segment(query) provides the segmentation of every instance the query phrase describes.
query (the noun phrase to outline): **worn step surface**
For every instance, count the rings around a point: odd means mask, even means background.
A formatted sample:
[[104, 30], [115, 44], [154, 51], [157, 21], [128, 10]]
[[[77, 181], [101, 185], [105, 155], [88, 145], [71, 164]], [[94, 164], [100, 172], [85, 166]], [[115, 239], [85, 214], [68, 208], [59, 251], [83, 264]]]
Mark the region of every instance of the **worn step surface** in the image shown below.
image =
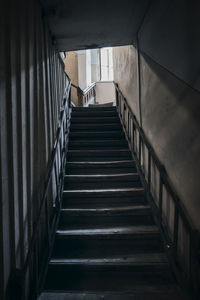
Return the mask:
[[93, 209], [95, 208], [84, 209], [78, 208], [74, 209], [70, 208], [62, 209], [61, 211], [60, 222], [59, 226], [62, 228], [76, 227], [79, 226], [83, 228], [89, 227], [89, 228], [98, 226], [99, 228], [112, 225], [118, 226], [121, 225], [146, 224], [144, 225], [150, 224], [154, 224], [154, 222], [151, 213], [151, 208], [147, 205], [138, 205], [136, 206], [111, 207], [105, 208], [99, 208]]
[[96, 225], [96, 228], [80, 229], [77, 224], [77, 229], [59, 229], [56, 233], [55, 242], [52, 257], [94, 257], [98, 258], [107, 257], [120, 257], [126, 255], [130, 255], [134, 253], [154, 253], [163, 251], [163, 247], [158, 229], [155, 225], [147, 226], [142, 225], [132, 226], [111, 226], [107, 228], [98, 228]]
[[112, 174], [131, 173], [135, 173], [137, 172], [134, 161], [133, 160], [130, 160], [126, 161], [117, 161], [109, 162], [111, 161], [103, 162], [68, 162], [66, 166], [65, 174], [68, 175], [99, 175]]
[[[69, 290], [79, 289], [77, 290], [87, 290], [96, 291], [104, 289], [105, 290], [113, 290], [113, 289], [122, 291], [124, 290], [131, 289], [135, 285], [141, 284], [145, 281], [151, 284], [156, 284], [173, 283], [174, 279], [171, 274], [165, 255], [161, 253], [155, 253], [151, 254], [147, 253], [142, 253], [138, 254], [128, 255], [121, 257], [87, 258], [66, 259], [68, 258], [51, 258], [49, 265], [49, 271], [47, 277], [47, 282], [46, 289], [55, 289], [62, 290], [66, 285]], [[56, 282], [55, 278], [60, 278], [60, 280]]]
[[38, 300], [103, 300], [101, 299], [108, 300], [186, 300], [185, 296], [177, 286], [173, 284], [169, 284], [167, 285], [148, 285], [136, 287], [132, 288], [132, 292], [105, 292], [107, 291], [101, 292], [63, 292], [50, 292], [42, 293]]
[[93, 139], [94, 140], [85, 140], [73, 141], [75, 140], [70, 141], [69, 146], [69, 148], [70, 150], [75, 149], [73, 150], [82, 149], [86, 149], [90, 150], [93, 149], [95, 150], [100, 149], [104, 150], [109, 149], [114, 149], [112, 148], [118, 149], [125, 148], [127, 145], [127, 141], [124, 139], [117, 139], [111, 140], [113, 139], [107, 140], [104, 139], [98, 140]]
[[113, 161], [126, 160], [130, 160], [131, 158], [131, 154], [129, 150], [127, 149], [119, 149], [115, 150], [69, 150], [67, 160], [70, 161], [86, 161], [90, 162], [92, 161], [96, 162], [101, 161]]
[[80, 127], [83, 124], [91, 124], [91, 125], [103, 123], [101, 124], [107, 124], [120, 123], [119, 117], [118, 116], [114, 116], [98, 117], [96, 116], [84, 117], [78, 116], [80, 117], [72, 117], [71, 120], [71, 124], [80, 124]]
[[139, 187], [141, 186], [141, 182], [138, 174], [136, 173], [129, 173], [125, 174], [121, 174], [93, 175], [65, 175], [64, 180], [64, 189], [97, 189], [114, 188], [135, 187]]
[[90, 108], [73, 108], [72, 113], [69, 141], [69, 150], [67, 154], [67, 162], [65, 171], [63, 196], [59, 222], [44, 287], [45, 292], [41, 295], [40, 299], [77, 300], [83, 299], [92, 300], [102, 299], [117, 300], [159, 300], [184, 299], [179, 290], [169, 265], [159, 229], [154, 220], [151, 208], [146, 199], [145, 190], [138, 175], [136, 165], [132, 157], [115, 107], [94, 107]]
[[73, 123], [71, 124], [70, 129], [71, 133], [73, 131], [107, 131], [115, 131], [117, 130], [122, 131], [122, 128], [120, 123], [118, 122], [114, 122], [116, 123], [101, 123], [103, 124], [96, 123], [92, 124], [84, 123], [79, 124], [75, 123], [75, 124]]
[[92, 118], [97, 117], [102, 117], [100, 118], [107, 117], [118, 117], [117, 111], [115, 110], [111, 110], [109, 111], [103, 110], [100, 112], [97, 110], [78, 111], [74, 111], [73, 109], [71, 116], [72, 119], [78, 117], [84, 118], [83, 117], [87, 118], [92, 117]]
[[86, 107], [73, 107], [72, 110], [74, 112], [91, 112], [89, 113], [96, 111], [100, 113], [103, 111], [108, 111], [110, 112], [115, 111], [116, 113], [116, 107], [112, 106], [113, 107], [94, 107], [90, 108]]
[[92, 131], [78, 131], [70, 132], [69, 137], [70, 141], [74, 141], [74, 140], [78, 142], [82, 140], [82, 139], [90, 141], [89, 140], [97, 139], [98, 138], [105, 139], [108, 141], [111, 139], [120, 139], [125, 138], [124, 132], [120, 130], [112, 131], [94, 131], [90, 130]]

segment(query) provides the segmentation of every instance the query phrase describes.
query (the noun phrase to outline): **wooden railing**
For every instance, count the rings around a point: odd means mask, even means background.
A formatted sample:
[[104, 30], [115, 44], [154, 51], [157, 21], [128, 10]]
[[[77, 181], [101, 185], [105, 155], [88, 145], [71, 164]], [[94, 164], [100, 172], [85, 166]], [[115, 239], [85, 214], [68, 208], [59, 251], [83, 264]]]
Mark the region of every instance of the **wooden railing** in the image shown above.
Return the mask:
[[176, 192], [173, 187], [163, 165], [162, 165], [137, 121], [127, 101], [120, 90], [117, 84], [115, 84], [116, 92], [116, 104], [118, 112], [128, 140], [131, 151], [144, 185], [147, 192], [148, 198], [154, 211], [155, 219], [161, 230], [163, 240], [172, 266], [179, 282], [186, 287], [193, 299], [200, 299], [200, 234], [194, 227]]
[[91, 84], [91, 85], [84, 90], [83, 90], [78, 86], [72, 83], [71, 86], [77, 89], [78, 105], [79, 106], [83, 107], [84, 106], [88, 106], [90, 104], [94, 104], [95, 102], [95, 87], [96, 83]]
[[34, 224], [34, 229], [26, 259], [23, 268], [16, 271], [13, 277], [13, 299], [18, 299], [22, 300], [27, 299], [36, 299], [40, 291], [52, 247], [60, 209], [60, 205], [63, 186], [64, 170], [66, 162], [66, 155], [68, 139], [69, 127], [71, 108], [70, 100], [71, 84], [69, 77], [63, 72], [64, 79], [66, 87], [63, 100], [61, 102], [59, 121], [57, 129], [55, 141], [50, 160], [47, 169], [44, 184], [41, 188], [43, 190], [38, 214]]

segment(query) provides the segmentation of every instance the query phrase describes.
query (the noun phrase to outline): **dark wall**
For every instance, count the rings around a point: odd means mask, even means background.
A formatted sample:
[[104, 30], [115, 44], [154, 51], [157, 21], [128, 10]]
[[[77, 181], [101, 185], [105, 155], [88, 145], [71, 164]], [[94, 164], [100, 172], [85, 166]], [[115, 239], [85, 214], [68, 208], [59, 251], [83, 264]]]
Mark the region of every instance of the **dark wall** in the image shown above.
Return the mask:
[[194, 88], [200, 91], [200, 62], [199, 58], [200, 48], [200, 1], [196, 0], [171, 0], [165, 1], [153, 0], [147, 12], [142, 26], [139, 32], [139, 45], [140, 49], [158, 63], [176, 76], [181, 79]]
[[57, 52], [52, 45], [51, 38], [42, 16], [41, 8], [37, 1], [6, 1], [0, 10], [0, 138], [0, 269], [0, 299], [8, 299], [11, 289], [9, 283], [15, 269], [21, 269], [24, 265], [38, 212], [43, 188], [44, 175], [53, 148], [64, 89], [63, 65]]

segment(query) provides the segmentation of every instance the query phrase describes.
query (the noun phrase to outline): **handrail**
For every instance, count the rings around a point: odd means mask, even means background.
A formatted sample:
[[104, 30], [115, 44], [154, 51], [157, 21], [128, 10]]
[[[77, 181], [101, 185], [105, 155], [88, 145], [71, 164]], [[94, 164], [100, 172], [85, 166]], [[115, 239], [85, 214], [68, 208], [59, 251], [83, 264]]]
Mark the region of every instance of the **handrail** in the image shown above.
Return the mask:
[[[191, 228], [191, 230], [195, 230], [195, 228], [192, 221], [190, 217], [188, 216], [185, 209], [181, 203], [180, 199], [177, 194], [177, 193], [171, 183], [164, 166], [160, 161], [150, 143], [145, 135], [143, 130], [140, 126], [136, 118], [136, 117], [132, 111], [132, 110], [125, 97], [123, 97], [123, 99], [128, 109], [131, 116], [132, 116], [133, 120], [135, 126], [139, 132], [146, 146], [151, 154], [152, 157], [157, 166], [160, 170], [163, 181], [167, 185], [170, 192], [176, 200], [177, 204], [179, 207], [180, 211], [188, 224], [188, 228]], [[115, 85], [116, 90], [122, 95], [122, 93], [116, 83], [114, 83]]]
[[87, 106], [93, 102], [94, 104], [95, 102], [96, 98], [95, 88], [96, 84], [95, 82], [90, 85], [90, 86], [83, 90], [78, 86], [72, 83], [71, 82], [71, 86], [77, 89], [78, 102], [79, 106]]
[[[199, 255], [200, 243], [200, 233], [196, 229], [191, 219], [188, 215], [184, 206], [173, 186], [163, 165], [160, 161], [142, 129], [139, 124], [129, 104], [116, 83], [114, 83], [116, 92], [116, 103], [118, 112], [133, 156], [136, 162], [138, 170], [141, 176], [151, 204], [156, 216], [156, 220], [163, 234], [163, 238], [167, 249], [170, 261], [178, 278], [187, 286], [190, 291], [192, 291], [193, 299], [198, 299], [200, 293], [199, 286], [198, 274], [200, 267]], [[152, 192], [155, 187], [152, 182], [152, 166], [154, 165], [159, 174], [159, 190], [158, 194]], [[164, 200], [164, 189], [169, 197], [166, 201], [170, 201], [171, 205], [174, 209], [170, 211], [169, 215], [166, 215], [163, 204]], [[185, 236], [187, 236], [187, 242], [182, 240], [181, 241], [180, 231], [184, 232]], [[145, 166], [145, 160], [146, 148], [147, 150], [147, 166], [142, 169], [142, 161]], [[189, 249], [185, 246], [188, 245]]]
[[58, 147], [59, 142], [61, 135], [62, 130], [62, 126], [64, 122], [65, 116], [64, 111], [66, 111], [68, 105], [69, 93], [71, 85], [70, 81], [69, 84], [67, 88], [67, 91], [64, 98], [64, 103], [63, 107], [61, 111], [60, 124], [57, 130], [56, 137], [56, 141], [55, 141], [48, 168], [44, 186], [44, 191], [41, 202], [38, 215], [36, 221], [35, 220], [34, 230], [31, 241], [28, 253], [24, 264], [23, 271], [25, 273], [27, 269], [32, 253], [34, 243], [37, 237], [37, 232], [39, 225], [40, 217], [41, 219], [42, 210], [44, 206], [46, 197], [47, 197], [48, 189], [50, 183], [51, 177], [51, 175], [56, 158], [56, 154]]

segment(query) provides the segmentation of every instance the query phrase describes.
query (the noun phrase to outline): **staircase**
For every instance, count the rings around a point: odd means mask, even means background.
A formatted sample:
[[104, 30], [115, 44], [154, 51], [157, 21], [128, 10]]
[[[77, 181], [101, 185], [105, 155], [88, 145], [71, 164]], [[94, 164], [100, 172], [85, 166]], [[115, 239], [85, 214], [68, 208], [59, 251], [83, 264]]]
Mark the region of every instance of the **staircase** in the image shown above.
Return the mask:
[[56, 234], [54, 246], [48, 268], [43, 292], [40, 296], [40, 300], [54, 299], [61, 300], [65, 299], [74, 300], [84, 299], [89, 300], [106, 299], [113, 300], [161, 300], [186, 299], [181, 293], [173, 275], [170, 270], [169, 264], [165, 254], [159, 230], [154, 221], [150, 206], [145, 197], [145, 192], [132, 157], [115, 107], [95, 107], [93, 108], [73, 108], [71, 122], [68, 158], [65, 174], [64, 188], [59, 225]]

